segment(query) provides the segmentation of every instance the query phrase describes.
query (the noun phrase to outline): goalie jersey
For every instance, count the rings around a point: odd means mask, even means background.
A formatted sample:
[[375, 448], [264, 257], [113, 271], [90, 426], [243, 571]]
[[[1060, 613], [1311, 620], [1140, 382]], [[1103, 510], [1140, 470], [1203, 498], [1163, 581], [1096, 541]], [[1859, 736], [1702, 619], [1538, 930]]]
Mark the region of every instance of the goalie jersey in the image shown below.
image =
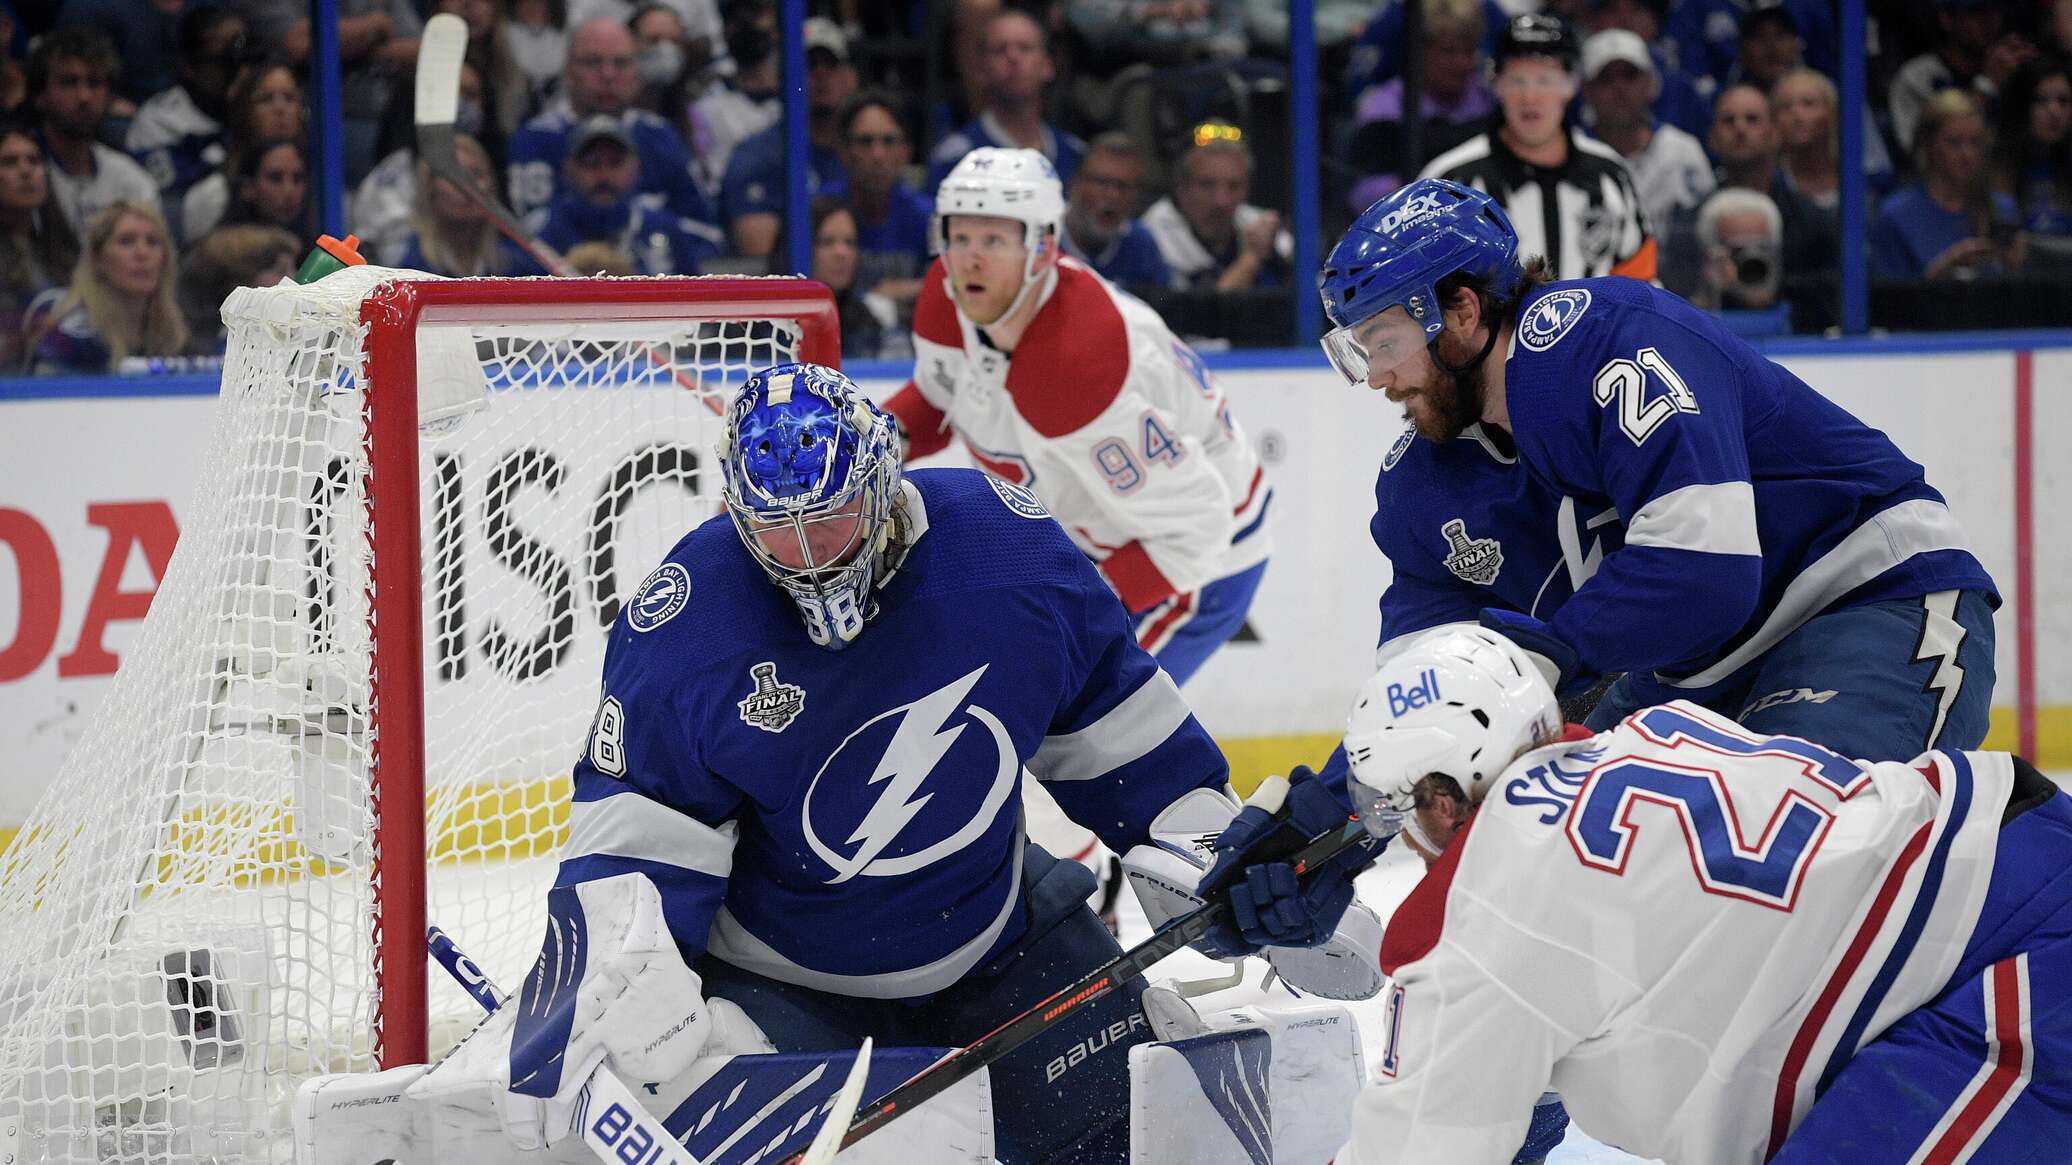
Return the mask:
[[1928, 753], [1904, 763], [1854, 762], [1792, 737], [1761, 739], [1696, 704], [1677, 702], [1640, 711], [1608, 732], [1527, 752], [1497, 779], [1487, 800], [1391, 919], [1381, 957], [1391, 977], [1386, 1049], [1354, 1112], [1354, 1144], [1338, 1165], [1398, 1162], [1507, 1163], [1523, 1137], [1536, 1099], [1551, 1087], [1592, 1135], [1644, 1158], [1758, 1165], [1813, 1105], [1817, 1085], [1901, 1016], [1939, 995], [1958, 969], [1987, 893], [2014, 768], [2006, 753]]
[[754, 564], [725, 515], [704, 523], [681, 540], [618, 615], [607, 647], [600, 710], [575, 772], [571, 827], [556, 885], [640, 871], [660, 886], [671, 931], [689, 960], [705, 953], [769, 978], [843, 995], [910, 999], [945, 989], [1023, 934], [1021, 781], [1036, 776], [1068, 813], [1120, 853], [1145, 840], [1152, 818], [1191, 787], [1224, 787], [1228, 767], [1170, 679], [1133, 640], [1125, 613], [1090, 564], [1028, 491], [970, 469], [909, 471], [899, 501], [911, 550], [877, 593], [878, 611], [855, 641], [837, 653], [812, 644], [790, 599]]
[[955, 430], [980, 466], [1039, 495], [1133, 613], [1263, 562], [1272, 550], [1264, 522], [1272, 494], [1258, 459], [1233, 418], [1226, 398], [1196, 353], [1171, 333], [1151, 307], [1107, 283], [1076, 259], [1060, 258], [1054, 279], [1036, 292], [1041, 302], [1011, 356], [992, 347], [954, 305], [940, 258], [930, 267], [914, 311], [915, 379], [886, 403], [909, 435], [911, 459], [944, 449]]
[[1482, 606], [1504, 606], [1543, 618], [1579, 654], [1584, 673], [1651, 672], [1657, 689], [1643, 699], [1702, 698], [1814, 615], [1836, 607], [1955, 589], [1994, 590], [1943, 498], [1894, 444], [1674, 295], [1634, 280], [1610, 277], [1552, 283], [1527, 294], [1503, 370], [1513, 448], [1479, 430], [1444, 447], [1405, 438], [1386, 458], [1377, 485], [1376, 542], [1396, 566], [1402, 594], [1383, 600], [1383, 642], [1444, 621], [1473, 620]]

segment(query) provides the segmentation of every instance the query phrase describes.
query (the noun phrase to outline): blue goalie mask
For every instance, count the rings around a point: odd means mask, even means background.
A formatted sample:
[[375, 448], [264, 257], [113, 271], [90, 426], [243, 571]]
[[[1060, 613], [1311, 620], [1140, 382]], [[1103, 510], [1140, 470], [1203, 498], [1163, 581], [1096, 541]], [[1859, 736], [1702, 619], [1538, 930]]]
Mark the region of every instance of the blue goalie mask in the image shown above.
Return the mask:
[[812, 642], [838, 651], [856, 637], [871, 613], [871, 599], [889, 541], [901, 467], [894, 422], [840, 372], [813, 364], [795, 363], [766, 368], [750, 377], [728, 408], [723, 497], [743, 543], [763, 569], [797, 604]]
[[1435, 284], [1456, 272], [1479, 277], [1497, 296], [1511, 295], [1523, 280], [1516, 232], [1497, 203], [1486, 194], [1447, 179], [1420, 179], [1377, 201], [1361, 214], [1330, 253], [1318, 277], [1318, 289], [1332, 329], [1321, 342], [1333, 365], [1355, 385], [1366, 385], [1369, 353], [1360, 325], [1393, 307], [1401, 307], [1422, 330], [1427, 344], [1435, 341], [1445, 326]]

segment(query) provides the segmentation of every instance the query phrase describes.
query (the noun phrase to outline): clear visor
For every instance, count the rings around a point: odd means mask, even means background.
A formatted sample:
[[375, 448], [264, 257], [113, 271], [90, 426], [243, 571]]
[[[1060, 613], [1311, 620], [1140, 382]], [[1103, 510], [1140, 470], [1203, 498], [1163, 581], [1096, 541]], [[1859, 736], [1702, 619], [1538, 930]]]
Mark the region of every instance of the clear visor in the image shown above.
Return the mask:
[[1334, 329], [1322, 336], [1321, 345], [1333, 367], [1355, 387], [1365, 387], [1368, 381], [1369, 363], [1367, 347], [1357, 334], [1359, 325], [1346, 325]]
[[765, 519], [748, 519], [743, 523], [761, 556], [787, 573], [812, 579], [838, 571], [855, 559], [865, 540], [864, 495], [861, 491], [838, 508], [806, 517], [791, 515]]

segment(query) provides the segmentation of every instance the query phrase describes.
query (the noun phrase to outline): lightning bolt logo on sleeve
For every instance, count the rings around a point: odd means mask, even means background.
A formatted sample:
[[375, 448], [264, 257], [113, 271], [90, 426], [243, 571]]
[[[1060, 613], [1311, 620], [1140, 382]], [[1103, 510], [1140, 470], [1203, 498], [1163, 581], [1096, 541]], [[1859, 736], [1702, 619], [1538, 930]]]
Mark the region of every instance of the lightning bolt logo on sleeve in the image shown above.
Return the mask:
[[[990, 665], [984, 665], [916, 700], [873, 717], [844, 739], [820, 768], [805, 796], [802, 825], [807, 844], [831, 867], [830, 886], [861, 876], [892, 877], [911, 873], [962, 850], [987, 832], [1015, 789], [1021, 762], [1004, 724], [989, 709], [966, 701]], [[937, 794], [923, 789], [973, 722], [987, 730], [994, 757], [992, 781], [975, 812], [942, 807], [934, 814], [925, 813]], [[816, 809], [827, 824], [860, 799], [875, 796], [841, 844], [842, 850], [828, 844], [815, 828]], [[839, 788], [845, 774], [861, 770], [854, 754], [862, 750], [866, 756], [883, 731], [872, 729], [888, 719], [895, 721], [890, 738], [873, 764], [861, 790]], [[928, 836], [948, 832], [937, 841]]]

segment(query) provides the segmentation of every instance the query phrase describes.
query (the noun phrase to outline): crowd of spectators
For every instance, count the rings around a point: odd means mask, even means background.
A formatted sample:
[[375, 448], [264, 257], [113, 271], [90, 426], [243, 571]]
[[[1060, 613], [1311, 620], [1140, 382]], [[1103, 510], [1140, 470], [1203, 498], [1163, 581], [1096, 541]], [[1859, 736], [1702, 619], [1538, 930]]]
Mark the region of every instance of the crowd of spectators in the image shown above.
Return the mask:
[[[848, 350], [862, 358], [902, 356], [911, 306], [931, 260], [933, 187], [967, 150], [988, 144], [1035, 148], [1052, 160], [1068, 192], [1062, 247], [1209, 342], [1285, 343], [1310, 275], [1290, 268], [1286, 5], [1268, 0], [948, 0], [936, 6], [812, 0], [805, 36], [812, 272], [837, 292]], [[1318, 0], [1324, 244], [1371, 200], [1428, 171], [1523, 184], [1604, 169], [1617, 213], [1573, 233], [1610, 239], [1603, 267], [1653, 277], [1704, 306], [1816, 327], [1833, 320], [1840, 245], [1840, 28], [1829, 0]], [[339, 0], [346, 221], [373, 260], [459, 276], [537, 272], [468, 192], [429, 173], [414, 155], [410, 77], [425, 20], [452, 11], [469, 27], [456, 147], [467, 173], [522, 214], [538, 238], [592, 270], [634, 273], [768, 271], [784, 265], [786, 180], [777, 0]], [[0, 0], [0, 372], [87, 372], [221, 352], [216, 307], [231, 288], [284, 278], [318, 229], [309, 78], [314, 41], [304, 0]], [[1871, 0], [1864, 147], [1870, 268], [1879, 281], [1936, 285], [2057, 276], [2072, 268], [2072, 0]], [[1507, 70], [1498, 46], [1528, 12], [1558, 20], [1562, 44]], [[1406, 76], [1406, 31], [1417, 27], [1416, 73]]]

